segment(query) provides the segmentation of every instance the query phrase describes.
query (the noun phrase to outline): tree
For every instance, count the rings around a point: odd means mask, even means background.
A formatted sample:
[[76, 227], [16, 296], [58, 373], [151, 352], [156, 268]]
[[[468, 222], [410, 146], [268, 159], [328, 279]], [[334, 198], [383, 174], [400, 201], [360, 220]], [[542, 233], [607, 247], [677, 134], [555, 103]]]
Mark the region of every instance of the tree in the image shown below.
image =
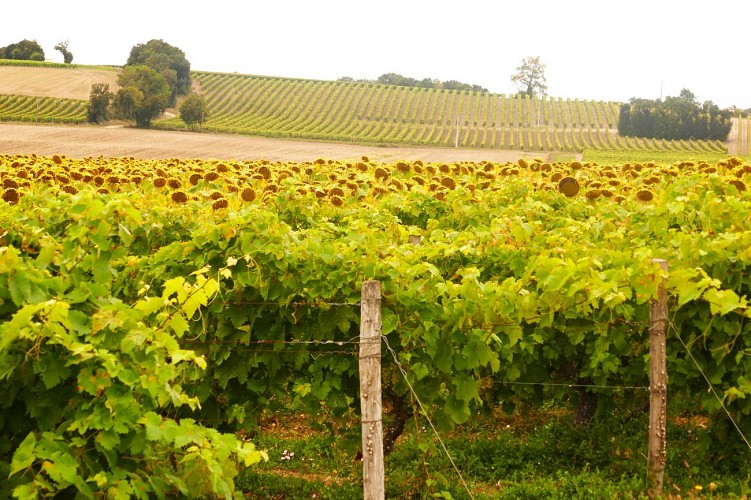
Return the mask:
[[45, 56], [44, 51], [40, 45], [35, 41], [25, 39], [17, 43], [9, 45], [4, 48], [0, 48], [0, 58], [19, 60], [45, 61]]
[[698, 104], [697, 98], [696, 98], [695, 94], [688, 89], [687, 88], [683, 88], [680, 93], [678, 97], [689, 102], [693, 104]]
[[731, 111], [721, 110], [709, 100], [701, 106], [692, 92], [684, 88], [677, 97], [666, 97], [664, 101], [634, 98], [621, 106], [618, 130], [620, 135], [628, 136], [674, 140], [679, 139], [726, 140], [732, 126]]
[[114, 95], [112, 102], [112, 108], [116, 117], [125, 120], [135, 120], [136, 112], [143, 99], [143, 93], [137, 88], [133, 86], [122, 88]]
[[73, 54], [68, 50], [69, 43], [67, 39], [59, 43], [54, 46], [54, 49], [58, 51], [63, 55], [64, 63], [68, 64], [72, 63], [73, 58]]
[[176, 102], [177, 96], [186, 94], [191, 87], [190, 64], [183, 51], [161, 40], [152, 39], [145, 44], [135, 45], [131, 50], [126, 66], [137, 66], [144, 65], [158, 72], [168, 84], [170, 89], [169, 103], [172, 107]]
[[179, 109], [181, 120], [187, 125], [192, 127], [197, 124], [202, 125], [209, 116], [208, 107], [207, 103], [203, 96], [195, 93], [190, 93], [182, 102]]
[[101, 123], [109, 120], [109, 114], [110, 106], [114, 98], [114, 94], [109, 89], [109, 84], [103, 83], [96, 84], [93, 84], [91, 88], [89, 102], [87, 108], [87, 120], [91, 123]]
[[511, 76], [511, 80], [516, 86], [519, 92], [522, 92], [532, 97], [536, 94], [542, 96], [547, 92], [545, 72], [545, 65], [540, 60], [540, 56], [534, 57], [527, 57], [523, 59], [521, 65], [516, 68], [516, 72]]
[[113, 106], [117, 116], [126, 120], [135, 120], [137, 127], [149, 127], [152, 119], [159, 115], [167, 108], [170, 98], [170, 86], [164, 77], [153, 69], [144, 65], [124, 67], [118, 79], [120, 89], [114, 97]]

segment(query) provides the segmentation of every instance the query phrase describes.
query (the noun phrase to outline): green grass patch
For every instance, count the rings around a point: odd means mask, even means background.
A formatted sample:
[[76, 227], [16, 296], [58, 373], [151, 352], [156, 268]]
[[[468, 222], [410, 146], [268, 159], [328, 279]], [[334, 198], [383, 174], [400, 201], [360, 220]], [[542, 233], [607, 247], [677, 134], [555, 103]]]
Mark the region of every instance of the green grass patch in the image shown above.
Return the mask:
[[579, 156], [579, 154], [572, 152], [557, 152], [551, 155], [550, 162], [571, 162], [577, 160]]
[[68, 69], [73, 68], [77, 68], [78, 66], [74, 64], [69, 64], [52, 62], [42, 61], [21, 60], [7, 59], [0, 59], [0, 66], [9, 66], [32, 67], [60, 68], [64, 68]]
[[[571, 409], [551, 408], [543, 411], [527, 409], [511, 416], [500, 411], [477, 415], [467, 424], [441, 436], [451, 458], [447, 456], [425, 422], [411, 423], [385, 462], [386, 498], [470, 498], [467, 488], [475, 499], [520, 498], [582, 499], [597, 498], [647, 498], [646, 464], [648, 414], [641, 409], [623, 413], [617, 408], [600, 413], [588, 427], [574, 426]], [[306, 431], [297, 436], [289, 432], [295, 425], [282, 424], [276, 429], [265, 428], [253, 441], [269, 451], [269, 462], [241, 472], [236, 485], [251, 498], [362, 498], [362, 466], [356, 455], [359, 427], [354, 420], [347, 429], [337, 431], [335, 438], [327, 431]], [[663, 492], [685, 497], [698, 495], [721, 498], [740, 498], [751, 493], [751, 475], [750, 452], [729, 434], [724, 444], [716, 441], [716, 426], [708, 424], [704, 417], [684, 413], [684, 409], [673, 403], [668, 428], [668, 455]]]
[[[600, 150], [586, 149], [583, 154], [583, 160], [585, 161], [603, 164], [646, 163], [651, 162], [661, 165], [670, 165], [678, 162], [687, 161], [697, 162], [703, 160], [711, 163], [728, 158], [732, 156], [726, 153], [694, 152], [685, 151], [679, 152], [614, 149], [612, 150]], [[739, 157], [745, 161], [749, 161], [749, 157]]]

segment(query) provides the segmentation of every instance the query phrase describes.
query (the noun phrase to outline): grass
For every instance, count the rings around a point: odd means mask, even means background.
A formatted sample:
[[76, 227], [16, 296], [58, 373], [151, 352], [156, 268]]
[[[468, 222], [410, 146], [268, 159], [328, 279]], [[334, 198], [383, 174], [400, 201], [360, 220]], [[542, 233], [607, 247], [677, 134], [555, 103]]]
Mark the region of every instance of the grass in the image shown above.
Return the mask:
[[[641, 411], [622, 414], [618, 408], [600, 414], [587, 428], [574, 426], [571, 409], [550, 407], [539, 411], [528, 407], [509, 416], [500, 410], [476, 415], [469, 423], [441, 436], [462, 478], [424, 422], [412, 423], [398, 441], [394, 452], [386, 458], [386, 498], [470, 498], [467, 488], [475, 499], [517, 498], [647, 498], [646, 465], [647, 414]], [[255, 468], [242, 471], [236, 482], [247, 498], [283, 499], [302, 498], [362, 498], [361, 463], [358, 459], [359, 425], [355, 417], [331, 433], [324, 422], [313, 422], [307, 417], [289, 414], [273, 416], [278, 420], [275, 426], [263, 425], [253, 442], [269, 451], [269, 461]], [[751, 452], [730, 433], [725, 443], [716, 442], [716, 425], [709, 425], [706, 418], [673, 405], [668, 430], [668, 455], [663, 493], [688, 497], [746, 498], [751, 492]]]
[[[691, 161], [696, 162], [700, 161], [715, 162], [726, 159], [732, 155], [726, 153], [694, 152], [686, 152], [648, 151], [622, 150], [614, 149], [612, 150], [585, 150], [583, 154], [583, 160], [603, 164], [645, 163], [652, 162], [661, 165], [668, 165], [682, 161]], [[749, 157], [740, 157], [748, 161]]]

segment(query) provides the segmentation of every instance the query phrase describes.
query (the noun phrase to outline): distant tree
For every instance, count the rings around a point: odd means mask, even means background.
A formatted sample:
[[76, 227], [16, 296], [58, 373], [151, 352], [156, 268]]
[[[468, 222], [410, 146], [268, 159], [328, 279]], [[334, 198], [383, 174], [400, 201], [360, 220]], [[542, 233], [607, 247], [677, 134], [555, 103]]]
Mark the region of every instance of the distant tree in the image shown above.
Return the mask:
[[440, 80], [427, 78], [420, 80], [394, 73], [387, 73], [380, 76], [377, 81], [379, 83], [391, 85], [412, 87], [425, 88], [431, 88], [453, 90], [464, 90], [482, 92], [488, 92], [487, 89], [478, 85], [473, 85], [453, 80], [441, 82]]
[[441, 88], [441, 84], [440, 80], [436, 79], [428, 78], [424, 78], [417, 83], [417, 87], [424, 88]]
[[186, 59], [184, 51], [161, 40], [152, 39], [145, 44], [135, 45], [131, 50], [126, 66], [137, 66], [144, 65], [154, 70], [162, 76], [169, 85], [170, 93], [168, 105], [173, 106], [176, 102], [177, 96], [186, 94], [190, 89], [191, 84], [190, 69], [190, 62]]
[[209, 116], [208, 105], [203, 96], [195, 93], [190, 93], [182, 102], [179, 109], [181, 120], [187, 125], [191, 127], [197, 124], [202, 125]]
[[715, 140], [726, 141], [732, 126], [731, 111], [721, 109], [710, 101], [700, 105], [691, 90], [683, 89], [677, 97], [667, 97], [664, 101], [634, 98], [621, 106], [618, 128], [619, 135], [673, 140], [682, 139]]
[[58, 51], [63, 55], [64, 63], [68, 64], [72, 63], [73, 59], [73, 55], [68, 49], [69, 43], [67, 39], [59, 43], [54, 46], [54, 49]]
[[540, 96], [544, 95], [547, 91], [545, 72], [545, 65], [540, 60], [540, 56], [534, 57], [527, 57], [523, 59], [521, 65], [516, 68], [516, 72], [511, 76], [511, 80], [516, 86], [519, 92], [522, 92], [532, 97], [536, 94]]
[[387, 73], [378, 77], [378, 82], [384, 84], [402, 86], [417, 86], [417, 80], [413, 78], [402, 76], [404, 75], [393, 73]]
[[680, 92], [678, 97], [693, 104], [698, 104], [697, 98], [696, 98], [695, 94], [688, 89], [687, 88], [683, 88]]
[[633, 136], [633, 128], [631, 124], [631, 119], [630, 108], [629, 104], [623, 104], [620, 109], [619, 115], [618, 128], [618, 133], [622, 136]]
[[345, 82], [349, 83], [353, 82], [362, 83], [377, 83], [373, 80], [371, 79], [354, 79], [353, 77], [347, 76], [343, 76], [336, 80], [339, 82]]
[[45, 56], [44, 51], [40, 45], [35, 41], [25, 39], [19, 42], [0, 49], [0, 58], [16, 60], [22, 60], [45, 61]]
[[469, 85], [463, 83], [456, 80], [446, 80], [448, 81], [443, 81], [441, 87], [447, 90], [457, 90], [459, 91], [464, 90], [468, 90]]
[[164, 112], [169, 104], [170, 96], [170, 86], [164, 77], [153, 69], [144, 65], [137, 66], [125, 66], [118, 79], [120, 89], [114, 97], [113, 106], [117, 117], [127, 120], [134, 120], [138, 127], [149, 127], [152, 119]]
[[114, 95], [109, 88], [109, 84], [102, 83], [93, 84], [91, 88], [89, 102], [87, 108], [87, 120], [91, 123], [102, 123], [108, 121], [110, 116], [110, 107], [114, 99]]

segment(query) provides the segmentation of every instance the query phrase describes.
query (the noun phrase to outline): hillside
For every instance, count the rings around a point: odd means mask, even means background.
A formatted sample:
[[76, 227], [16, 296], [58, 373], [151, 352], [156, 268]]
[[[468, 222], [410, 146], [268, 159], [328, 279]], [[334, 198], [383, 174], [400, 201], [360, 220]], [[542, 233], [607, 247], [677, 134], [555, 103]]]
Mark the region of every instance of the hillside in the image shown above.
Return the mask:
[[[338, 82], [195, 71], [193, 75], [194, 88], [207, 98], [211, 114], [202, 131], [276, 138], [396, 146], [417, 146], [519, 151], [529, 155], [539, 155], [560, 151], [580, 153], [586, 150], [620, 150], [699, 154], [710, 153], [748, 154], [751, 118], [737, 119], [728, 144], [717, 141], [673, 141], [624, 138], [617, 134], [619, 103], [548, 97], [543, 100], [478, 92], [414, 88], [356, 82]], [[117, 72], [113, 69], [77, 67], [63, 68], [0, 66], [0, 121], [78, 123], [85, 122], [85, 102], [92, 83], [108, 83], [115, 89]], [[185, 125], [172, 112], [153, 124], [154, 129], [185, 130]]]
[[80, 67], [68, 68], [49, 67], [9, 66], [0, 65], [0, 94], [45, 97], [82, 100], [89, 100], [91, 85], [97, 83], [108, 83], [113, 90], [117, 87], [117, 80], [118, 72], [116, 68], [109, 69]]

